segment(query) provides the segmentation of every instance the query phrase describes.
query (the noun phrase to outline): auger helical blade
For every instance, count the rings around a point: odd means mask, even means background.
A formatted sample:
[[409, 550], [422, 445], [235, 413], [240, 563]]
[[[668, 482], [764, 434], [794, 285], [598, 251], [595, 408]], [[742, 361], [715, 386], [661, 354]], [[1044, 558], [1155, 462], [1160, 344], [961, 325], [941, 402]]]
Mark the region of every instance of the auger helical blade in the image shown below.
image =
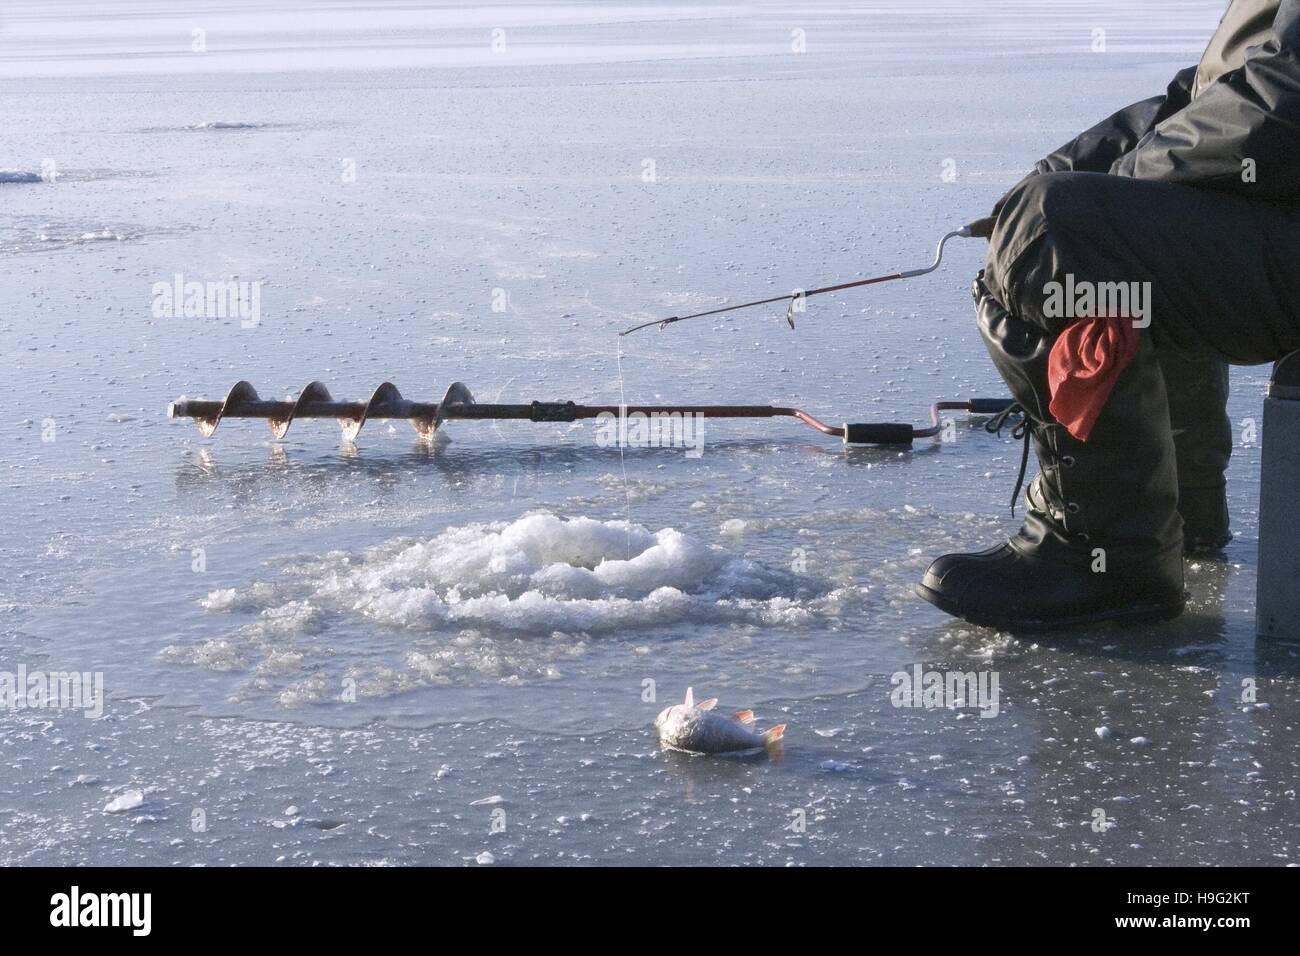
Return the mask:
[[425, 406], [426, 410], [423, 414], [413, 415], [408, 419], [413, 428], [421, 438], [432, 438], [441, 422], [438, 407], [429, 408]]
[[304, 388], [287, 415], [280, 417], [274, 415], [268, 418], [268, 423], [274, 436], [278, 440], [283, 439], [293, 421], [304, 404], [315, 402], [332, 402], [332, 398], [327, 388], [318, 381], [313, 381]]
[[340, 418], [340, 424], [345, 441], [353, 442], [373, 410], [378, 406], [386, 404], [398, 405], [403, 402], [400, 392], [391, 382], [384, 382], [375, 391], [358, 418]]
[[475, 404], [474, 399], [468, 387], [461, 382], [454, 382], [449, 387], [442, 400], [438, 405], [436, 413], [432, 420], [412, 420], [413, 425], [422, 437], [430, 437], [442, 424], [454, 408], [469, 406]]
[[228, 413], [237, 414], [241, 405], [259, 401], [259, 397], [253, 386], [248, 381], [238, 381], [229, 391], [219, 410], [215, 414], [196, 418], [195, 422], [203, 438], [211, 437], [224, 416]]

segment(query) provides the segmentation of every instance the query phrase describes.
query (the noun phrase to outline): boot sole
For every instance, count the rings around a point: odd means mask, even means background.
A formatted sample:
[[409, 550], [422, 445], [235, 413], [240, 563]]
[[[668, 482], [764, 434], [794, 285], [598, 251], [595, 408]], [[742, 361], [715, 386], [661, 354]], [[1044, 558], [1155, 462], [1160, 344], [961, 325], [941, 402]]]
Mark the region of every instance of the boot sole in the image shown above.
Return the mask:
[[940, 593], [919, 583], [913, 586], [917, 595], [946, 613], [972, 624], [1006, 630], [1039, 631], [1062, 629], [1106, 622], [1129, 623], [1143, 623], [1173, 619], [1181, 614], [1185, 606], [1185, 598], [1162, 604], [1134, 605], [1122, 608], [1048, 620], [1000, 618], [963, 612], [955, 603]]

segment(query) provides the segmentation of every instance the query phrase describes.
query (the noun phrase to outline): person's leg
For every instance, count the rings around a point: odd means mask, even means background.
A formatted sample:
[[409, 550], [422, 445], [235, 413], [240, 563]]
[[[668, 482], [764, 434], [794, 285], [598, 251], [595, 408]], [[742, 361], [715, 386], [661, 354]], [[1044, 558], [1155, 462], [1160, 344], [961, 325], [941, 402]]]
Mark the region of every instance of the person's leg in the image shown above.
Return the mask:
[[1047, 367], [1054, 336], [1012, 315], [993, 297], [981, 278], [975, 285], [979, 327], [989, 353], [1025, 417], [1026, 436], [1036, 447], [1040, 470], [1026, 492], [1026, 516], [1022, 528], [1006, 543], [979, 554], [948, 554], [933, 561], [917, 588], [919, 595], [947, 612], [979, 624], [1002, 627], [1041, 628], [1112, 619], [1145, 620], [1175, 616], [1183, 608], [1182, 545], [1174, 451], [1164, 385], [1152, 342], [1145, 336], [1128, 368], [1121, 374], [1086, 443], [1075, 438], [1050, 415]]
[[[1283, 266], [1300, 259], [1300, 229], [1291, 213], [1207, 191], [1096, 174], [1066, 173], [1031, 177], [1014, 190], [999, 214], [982, 283], [976, 283], [981, 331], [994, 362], [1024, 409], [1042, 470], [1030, 489], [1026, 525], [1007, 544], [976, 555], [947, 555], [934, 562], [917, 591], [953, 615], [996, 626], [1050, 626], [1113, 618], [1145, 618], [1175, 615], [1182, 606], [1181, 530], [1174, 440], [1159, 353], [1169, 351], [1249, 364], [1266, 362], [1300, 345], [1300, 276]], [[1078, 282], [1150, 283], [1150, 327], [1142, 332], [1139, 352], [1119, 379], [1087, 442], [1076, 440], [1050, 415], [1045, 361], [1057, 334], [1072, 320], [1048, 315], [1046, 285], [1069, 277]]]
[[1213, 190], [1092, 173], [1053, 173], [1027, 178], [1006, 198], [991, 238], [985, 278], [990, 293], [1016, 316], [1055, 336], [1073, 319], [1046, 315], [1047, 285], [1073, 275], [1076, 282], [1147, 282], [1151, 290], [1149, 333], [1160, 351], [1171, 349], [1186, 356], [1247, 365], [1270, 363], [1300, 345], [1300, 271], [1293, 266], [1300, 256], [1300, 211], [1243, 199]]
[[1217, 550], [1231, 541], [1226, 495], [1225, 473], [1232, 451], [1233, 433], [1226, 411], [1228, 392], [1228, 365], [1215, 359], [1187, 357], [1168, 348], [1157, 352], [1166, 387], [1177, 462], [1179, 499], [1178, 510], [1183, 520], [1185, 553], [1198, 553]]

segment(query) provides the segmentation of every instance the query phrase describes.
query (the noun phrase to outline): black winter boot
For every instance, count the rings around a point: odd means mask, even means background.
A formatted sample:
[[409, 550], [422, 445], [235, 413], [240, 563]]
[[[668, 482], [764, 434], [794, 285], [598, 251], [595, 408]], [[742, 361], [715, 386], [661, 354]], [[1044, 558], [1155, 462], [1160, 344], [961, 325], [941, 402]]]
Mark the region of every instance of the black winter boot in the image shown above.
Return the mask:
[[1229, 527], [1229, 516], [1226, 497], [1226, 485], [1210, 488], [1193, 488], [1179, 487], [1179, 511], [1184, 523], [1184, 553], [1190, 555], [1201, 555], [1219, 551], [1231, 541], [1233, 536]]
[[[979, 625], [1025, 630], [1065, 627], [1109, 620], [1142, 621], [1175, 617], [1184, 606], [1181, 530], [1174, 453], [1163, 382], [1149, 341], [1144, 338], [1138, 355], [1120, 377], [1087, 442], [1077, 441], [1049, 415], [1046, 366], [1052, 340], [1035, 327], [1009, 315], [977, 280], [980, 328], [990, 352], [1019, 405], [1026, 441], [1034, 440], [1041, 470], [1026, 492], [1028, 512], [1022, 529], [1005, 544], [974, 554], [949, 554], [935, 560], [916, 589], [918, 594], [944, 611]], [[1000, 428], [1007, 415], [989, 424]]]
[[1183, 520], [1184, 553], [1201, 554], [1219, 550], [1232, 539], [1227, 503], [1225, 474], [1233, 448], [1233, 431], [1226, 412], [1229, 389], [1228, 365], [1212, 358], [1188, 356], [1169, 348], [1156, 351], [1165, 384], [1176, 455], [1179, 490], [1179, 512]]

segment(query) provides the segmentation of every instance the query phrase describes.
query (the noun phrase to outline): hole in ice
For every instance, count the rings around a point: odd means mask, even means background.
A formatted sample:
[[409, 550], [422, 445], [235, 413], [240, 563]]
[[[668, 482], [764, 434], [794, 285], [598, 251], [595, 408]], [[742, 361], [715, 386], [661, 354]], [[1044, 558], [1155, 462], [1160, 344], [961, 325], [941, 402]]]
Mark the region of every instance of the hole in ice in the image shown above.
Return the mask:
[[391, 626], [431, 630], [460, 626], [486, 626], [495, 630], [548, 632], [558, 629], [592, 632], [652, 627], [687, 619], [799, 624], [813, 612], [806, 600], [817, 592], [810, 578], [769, 568], [671, 528], [652, 531], [641, 525], [540, 512], [511, 521], [453, 527], [426, 541], [395, 541], [358, 555], [334, 552], [295, 566], [282, 582], [211, 592], [201, 603], [213, 612], [260, 610], [257, 634], [321, 627], [321, 608], [343, 616], [359, 615]]
[[[650, 648], [655, 638], [685, 639], [703, 655], [740, 646], [756, 635], [778, 635], [779, 642], [859, 615], [872, 600], [865, 586], [841, 585], [747, 558], [715, 544], [711, 528], [699, 537], [684, 531], [538, 511], [513, 520], [455, 526], [423, 540], [396, 539], [360, 552], [335, 551], [283, 557], [278, 575], [237, 587], [212, 591], [199, 601], [214, 623], [233, 620], [235, 624], [159, 651], [162, 662], [233, 674], [227, 701], [238, 705], [268, 702], [286, 709], [392, 697], [422, 688], [513, 687], [532, 682], [603, 679], [623, 672], [631, 646]], [[446, 698], [440, 694], [420, 706], [446, 718]]]

